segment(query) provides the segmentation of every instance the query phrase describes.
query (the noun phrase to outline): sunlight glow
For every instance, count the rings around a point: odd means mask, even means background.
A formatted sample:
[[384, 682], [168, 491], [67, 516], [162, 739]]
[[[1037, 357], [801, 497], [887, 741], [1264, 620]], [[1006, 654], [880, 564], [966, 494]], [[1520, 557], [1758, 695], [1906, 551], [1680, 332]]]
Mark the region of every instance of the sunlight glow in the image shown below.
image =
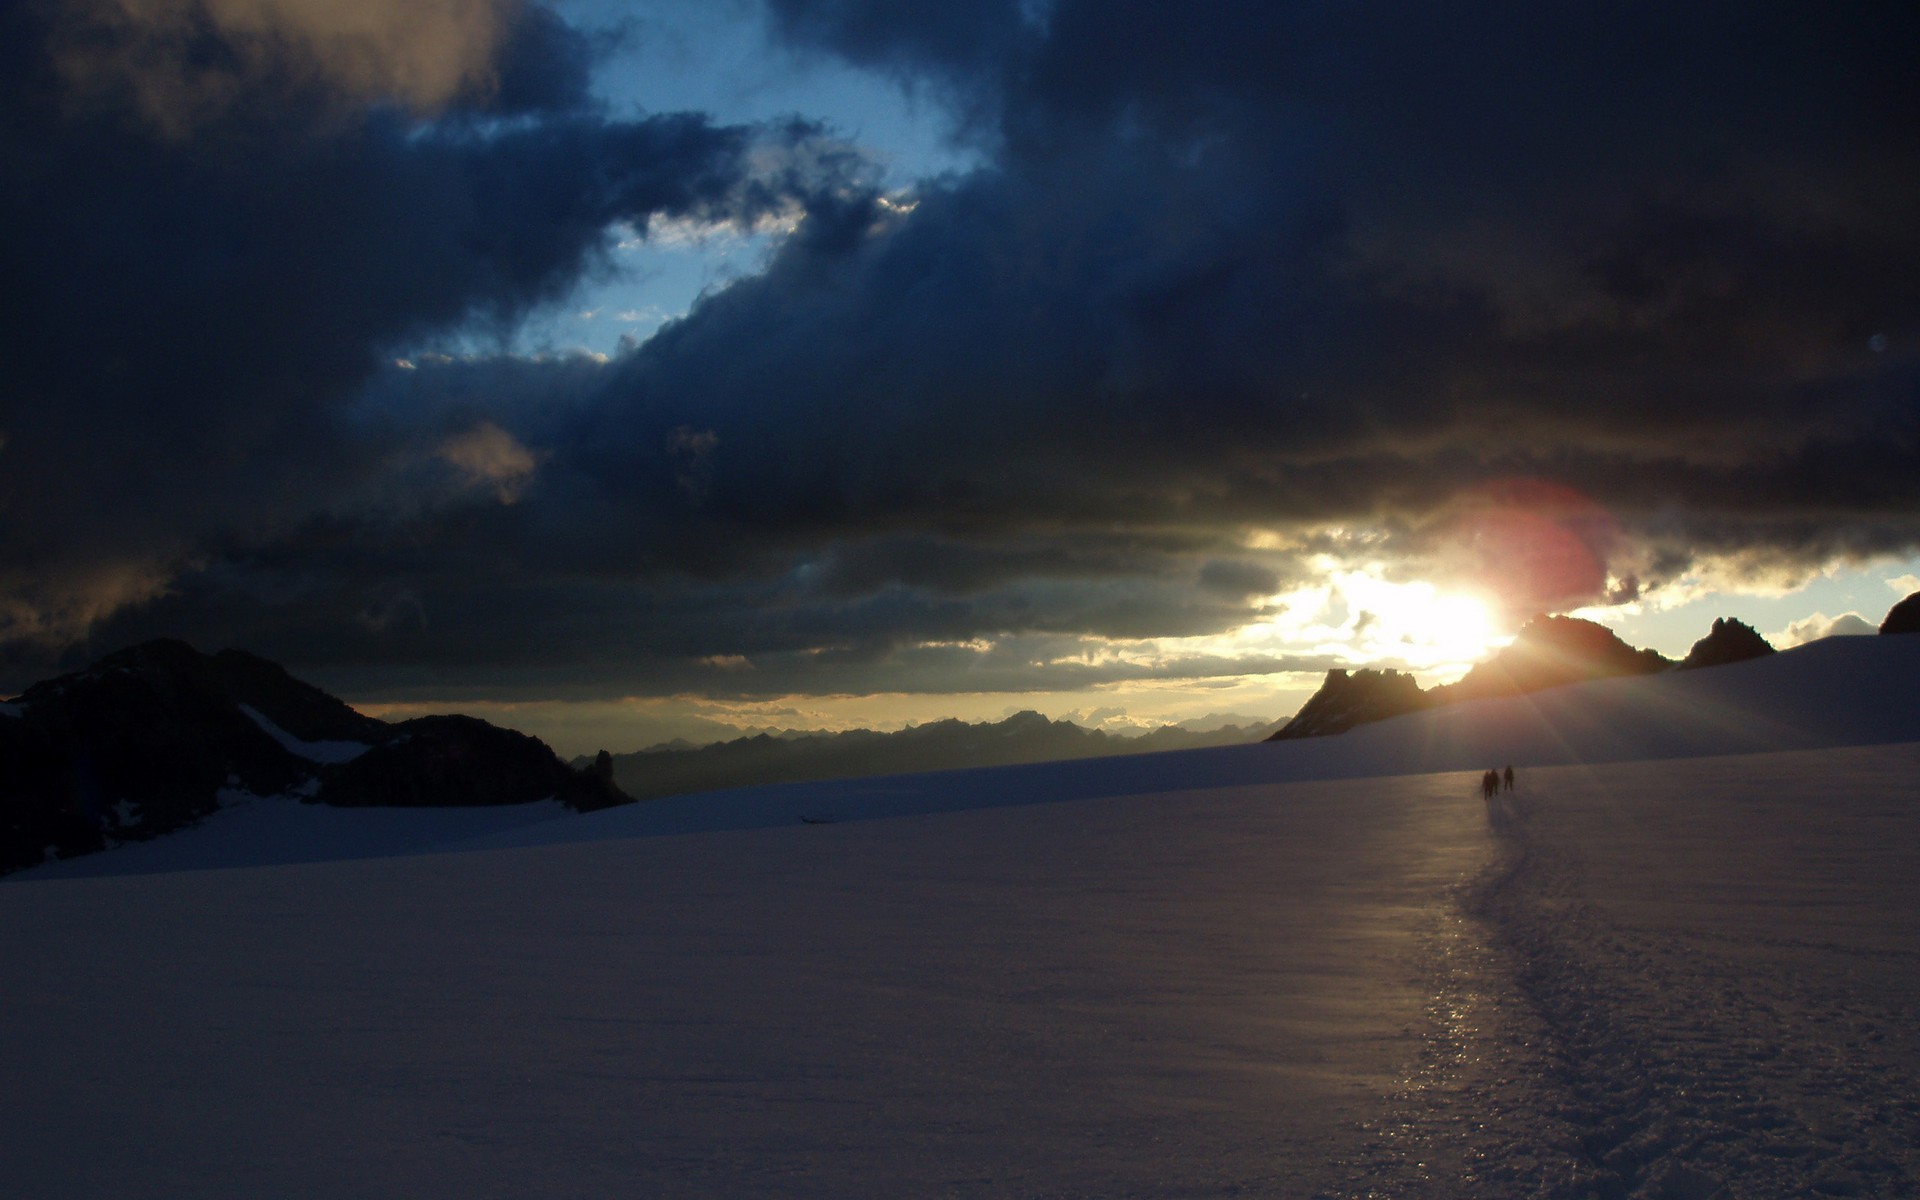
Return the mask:
[[1429, 682], [1450, 682], [1509, 638], [1496, 624], [1488, 604], [1471, 593], [1444, 591], [1428, 581], [1391, 581], [1378, 563], [1352, 570], [1324, 561], [1319, 581], [1266, 598], [1263, 618], [1217, 640], [1215, 652], [1232, 655], [1255, 653], [1310, 655], [1353, 666], [1393, 667], [1421, 672]]
[[1332, 589], [1344, 600], [1348, 618], [1340, 628], [1354, 661], [1364, 664], [1397, 660], [1417, 669], [1464, 669], [1487, 654], [1502, 639], [1485, 602], [1469, 594], [1442, 591], [1426, 581], [1392, 582], [1371, 571], [1339, 572], [1332, 579]]
[[1257, 617], [1236, 629], [1216, 635], [1141, 639], [1086, 639], [1052, 663], [1159, 665], [1175, 661], [1213, 658], [1225, 672], [1233, 662], [1291, 661], [1316, 674], [1327, 666], [1386, 667], [1421, 672], [1423, 684], [1453, 682], [1511, 636], [1496, 625], [1490, 607], [1476, 594], [1443, 590], [1428, 581], [1391, 581], [1378, 563], [1351, 570], [1320, 562], [1319, 581], [1265, 598], [1256, 608]]

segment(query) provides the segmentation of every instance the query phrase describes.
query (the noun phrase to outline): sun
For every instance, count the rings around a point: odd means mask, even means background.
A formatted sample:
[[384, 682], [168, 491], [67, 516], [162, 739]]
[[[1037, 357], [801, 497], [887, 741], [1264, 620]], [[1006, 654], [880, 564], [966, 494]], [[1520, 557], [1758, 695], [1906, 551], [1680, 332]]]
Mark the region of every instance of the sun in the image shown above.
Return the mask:
[[1400, 660], [1417, 669], [1463, 668], [1485, 657], [1503, 638], [1485, 601], [1466, 592], [1445, 591], [1426, 581], [1392, 582], [1371, 574], [1353, 573], [1339, 580], [1337, 586], [1352, 612], [1351, 645], [1358, 660]]
[[1456, 660], [1476, 660], [1486, 655], [1497, 642], [1499, 635], [1486, 603], [1471, 595], [1436, 593], [1432, 601], [1414, 620], [1415, 636], [1443, 656]]

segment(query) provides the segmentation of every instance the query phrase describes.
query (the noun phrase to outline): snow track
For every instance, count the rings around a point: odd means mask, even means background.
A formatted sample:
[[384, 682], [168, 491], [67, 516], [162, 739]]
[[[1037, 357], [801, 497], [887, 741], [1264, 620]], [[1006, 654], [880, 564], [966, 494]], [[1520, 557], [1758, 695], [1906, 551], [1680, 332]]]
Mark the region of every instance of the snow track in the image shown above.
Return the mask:
[[1549, 849], [1529, 848], [1505, 883], [1480, 899], [1517, 967], [1519, 987], [1548, 1034], [1554, 1080], [1565, 1095], [1559, 1112], [1575, 1134], [1585, 1167], [1576, 1185], [1546, 1195], [1661, 1197], [1828, 1195], [1916, 1196], [1914, 1148], [1920, 1144], [1920, 1110], [1909, 1071], [1877, 1052], [1889, 1027], [1912, 1020], [1818, 988], [1786, 972], [1760, 971], [1687, 938], [1622, 931], [1577, 898], [1577, 867]]
[[1538, 772], [1521, 817], [1499, 829], [1505, 855], [1427, 935], [1432, 1002], [1421, 1062], [1372, 1142], [1374, 1172], [1354, 1194], [1532, 1196], [1548, 1200], [1807, 1196], [1920, 1197], [1920, 1017], [1913, 988], [1920, 946], [1900, 934], [1913, 923], [1912, 885], [1901, 881], [1918, 837], [1908, 774], [1913, 748], [1825, 756], [1781, 755], [1670, 766]]

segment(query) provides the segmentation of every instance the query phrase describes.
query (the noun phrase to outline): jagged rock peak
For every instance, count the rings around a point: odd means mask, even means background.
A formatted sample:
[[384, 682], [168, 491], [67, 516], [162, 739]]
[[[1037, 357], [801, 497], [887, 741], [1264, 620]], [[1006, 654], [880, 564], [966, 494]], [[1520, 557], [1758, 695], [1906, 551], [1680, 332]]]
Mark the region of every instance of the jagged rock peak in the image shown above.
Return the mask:
[[1890, 609], [1879, 630], [1882, 635], [1914, 633], [1920, 633], [1920, 592], [1915, 592], [1897, 603]]
[[1650, 674], [1668, 669], [1674, 664], [1654, 651], [1633, 648], [1605, 626], [1581, 618], [1542, 615], [1527, 622], [1510, 645], [1471, 669], [1459, 682], [1432, 689], [1429, 695], [1437, 704], [1521, 694], [1571, 683], [1616, 676]]
[[1675, 669], [1686, 670], [1720, 666], [1773, 654], [1777, 650], [1749, 625], [1733, 618], [1716, 618], [1708, 636], [1694, 643], [1686, 657]]
[[1272, 741], [1338, 734], [1358, 725], [1409, 713], [1425, 706], [1426, 697], [1412, 676], [1390, 669], [1363, 668], [1350, 674], [1343, 668], [1330, 669], [1321, 688], [1284, 727], [1266, 740]]

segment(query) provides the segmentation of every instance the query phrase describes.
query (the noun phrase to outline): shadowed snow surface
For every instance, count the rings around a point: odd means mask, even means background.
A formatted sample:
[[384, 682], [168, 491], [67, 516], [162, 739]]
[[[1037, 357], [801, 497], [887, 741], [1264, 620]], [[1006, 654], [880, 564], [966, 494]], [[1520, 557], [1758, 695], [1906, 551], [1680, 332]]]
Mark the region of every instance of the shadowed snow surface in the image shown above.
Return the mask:
[[25, 1196], [1286, 1196], [1505, 1197], [1913, 1195], [1920, 1189], [1920, 894], [1915, 745], [1524, 771], [1511, 819], [1490, 828], [1470, 774], [1295, 783], [985, 809], [875, 821], [285, 867], [30, 883], [0, 889], [0, 957], [26, 968], [0, 994], [0, 1119], [9, 1132], [8, 1183]]
[[[1598, 684], [1390, 721], [1321, 742], [725, 794], [545, 821], [494, 836], [553, 844], [296, 865], [69, 880], [31, 871], [0, 887], [0, 1118], [10, 1194], [79, 1197], [961, 1196], [1662, 1198], [1920, 1195], [1920, 767], [1904, 639], [1881, 639], [1870, 656], [1827, 643], [1709, 672]], [[1520, 786], [1491, 813], [1476, 794], [1480, 769], [1512, 759]], [[171, 842], [214, 838], [240, 807]], [[293, 805], [300, 819], [373, 817]]]
[[1331, 1181], [1351, 1170], [1355, 1131], [1419, 1049], [1424, 1007], [1420, 939], [1451, 887], [1480, 868], [1487, 845], [1456, 777], [1436, 777], [1001, 808], [873, 822], [316, 865], [18, 884], [0, 890], [0, 957], [33, 970], [1, 995], [0, 1119], [13, 1142], [8, 1181], [27, 1195], [99, 1196], [1101, 1196], [1283, 1191], [1305, 1163]]
[[469, 808], [409, 807], [343, 808], [304, 802], [296, 795], [260, 797], [234, 790], [221, 792], [222, 808], [190, 829], [148, 841], [129, 843], [98, 853], [54, 861], [0, 879], [0, 889], [16, 881], [130, 875], [256, 865], [293, 864], [420, 853], [457, 841], [572, 817], [573, 811], [557, 801]]

